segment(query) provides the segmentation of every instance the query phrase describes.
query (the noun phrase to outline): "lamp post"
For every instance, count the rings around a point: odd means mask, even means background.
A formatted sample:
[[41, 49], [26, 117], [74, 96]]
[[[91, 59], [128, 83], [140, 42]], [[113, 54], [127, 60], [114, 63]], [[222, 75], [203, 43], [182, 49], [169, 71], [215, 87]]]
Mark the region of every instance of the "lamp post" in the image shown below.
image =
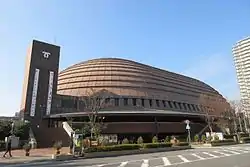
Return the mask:
[[186, 125], [186, 129], [188, 130], [188, 142], [190, 146], [191, 144], [191, 137], [190, 128], [191, 130], [190, 125], [190, 121], [188, 120], [185, 121]]
[[11, 124], [11, 135], [15, 134], [14, 133], [14, 120]]

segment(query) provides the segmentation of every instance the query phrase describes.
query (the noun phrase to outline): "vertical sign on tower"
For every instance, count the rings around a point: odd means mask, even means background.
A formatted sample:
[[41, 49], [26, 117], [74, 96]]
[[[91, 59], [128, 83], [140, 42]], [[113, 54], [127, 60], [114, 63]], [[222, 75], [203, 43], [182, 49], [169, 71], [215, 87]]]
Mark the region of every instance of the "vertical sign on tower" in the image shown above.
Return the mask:
[[54, 72], [52, 71], [50, 71], [49, 79], [48, 88], [48, 95], [47, 102], [46, 115], [49, 115], [51, 110], [52, 95], [53, 86], [54, 76]]
[[34, 79], [33, 86], [32, 97], [31, 101], [30, 116], [34, 117], [35, 116], [36, 104], [37, 94], [38, 88], [39, 74], [40, 70], [39, 69], [35, 69]]

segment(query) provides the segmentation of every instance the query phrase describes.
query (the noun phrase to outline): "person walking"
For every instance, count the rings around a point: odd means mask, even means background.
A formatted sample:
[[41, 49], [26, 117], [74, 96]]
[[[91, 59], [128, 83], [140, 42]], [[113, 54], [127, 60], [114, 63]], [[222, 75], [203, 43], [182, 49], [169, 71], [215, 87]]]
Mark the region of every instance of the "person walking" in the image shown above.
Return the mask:
[[4, 157], [6, 157], [6, 154], [9, 153], [9, 156], [12, 157], [11, 150], [11, 137], [9, 136], [7, 140], [6, 151], [3, 156]]

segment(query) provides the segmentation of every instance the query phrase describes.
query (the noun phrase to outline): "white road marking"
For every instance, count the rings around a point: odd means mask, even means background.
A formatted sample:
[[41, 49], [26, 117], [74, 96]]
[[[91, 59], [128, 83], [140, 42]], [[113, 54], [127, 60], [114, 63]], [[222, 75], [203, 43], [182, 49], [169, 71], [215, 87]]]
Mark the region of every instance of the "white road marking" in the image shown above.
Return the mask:
[[196, 154], [190, 154], [196, 157], [201, 160], [206, 159]]
[[212, 157], [218, 157], [218, 156], [205, 152], [201, 152], [204, 154], [208, 155]]
[[149, 165], [149, 161], [147, 160], [143, 160], [143, 162], [141, 166], [142, 167], [148, 167]]
[[105, 165], [103, 164], [99, 165], [96, 166], [101, 167]]
[[233, 147], [229, 148], [227, 148], [227, 149], [235, 151], [243, 152], [244, 153], [248, 153], [248, 151], [243, 150], [239, 148]]
[[218, 151], [213, 151], [213, 152], [226, 156], [230, 156], [230, 154], [228, 154]]
[[182, 161], [186, 162], [190, 162], [190, 161], [181, 155], [178, 155], [178, 156]]
[[235, 154], [239, 154], [241, 153], [234, 151], [225, 149], [222, 151], [224, 151]]
[[128, 161], [124, 161], [126, 162], [122, 162], [119, 166], [120, 167], [125, 167], [123, 166], [127, 165]]
[[171, 165], [170, 161], [165, 157], [162, 157], [163, 163], [164, 161], [164, 166], [166, 166]]

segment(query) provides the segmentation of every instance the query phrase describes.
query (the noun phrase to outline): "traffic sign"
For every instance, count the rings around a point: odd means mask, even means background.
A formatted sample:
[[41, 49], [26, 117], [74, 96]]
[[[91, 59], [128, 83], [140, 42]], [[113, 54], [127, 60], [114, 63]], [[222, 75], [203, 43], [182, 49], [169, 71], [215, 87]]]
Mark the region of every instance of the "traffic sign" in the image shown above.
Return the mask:
[[185, 120], [185, 123], [188, 124], [191, 122], [189, 120]]

